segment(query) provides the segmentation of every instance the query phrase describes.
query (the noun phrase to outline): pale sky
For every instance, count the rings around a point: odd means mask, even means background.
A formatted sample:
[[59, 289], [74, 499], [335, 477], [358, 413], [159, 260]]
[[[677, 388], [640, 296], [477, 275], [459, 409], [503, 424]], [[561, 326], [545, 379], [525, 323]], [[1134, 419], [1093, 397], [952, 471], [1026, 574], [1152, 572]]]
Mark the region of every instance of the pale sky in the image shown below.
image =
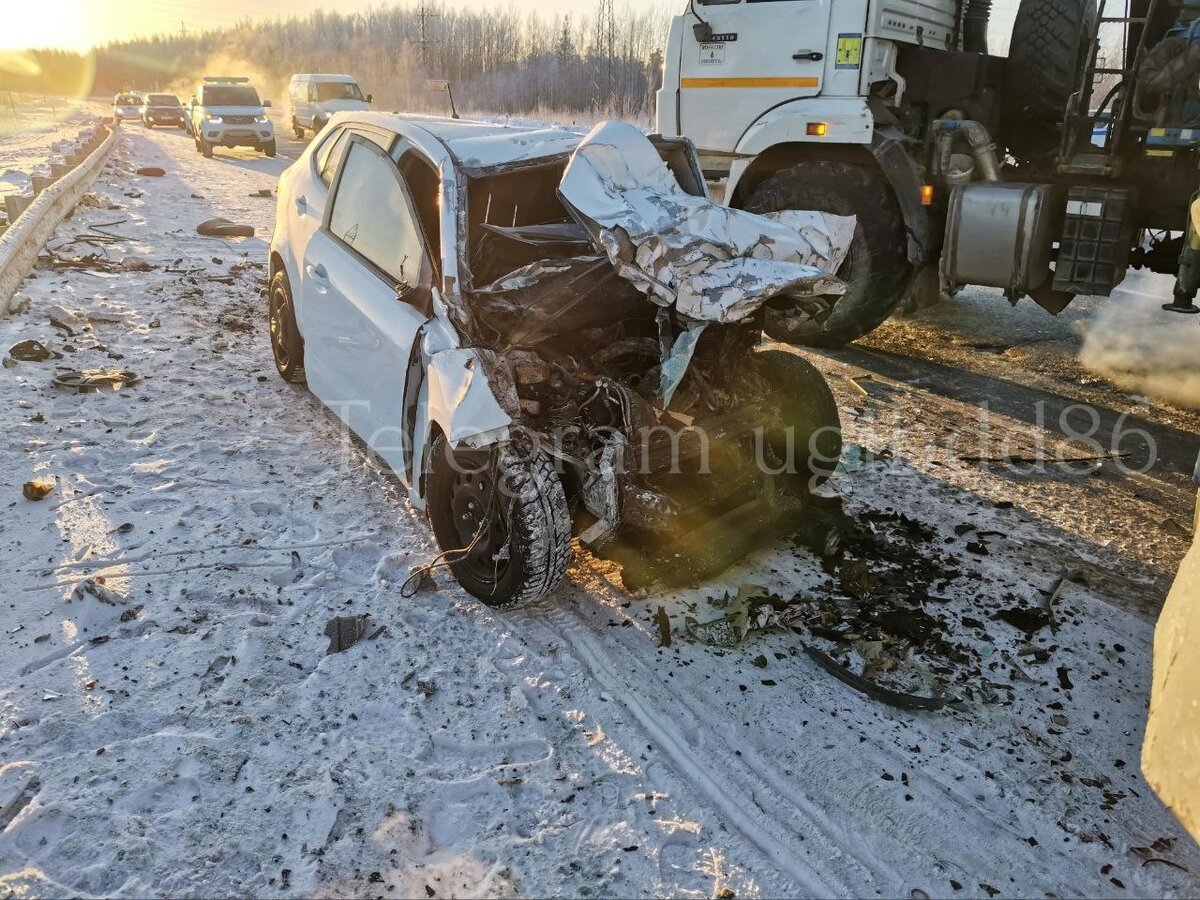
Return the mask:
[[[0, 50], [52, 47], [81, 50], [116, 40], [178, 30], [207, 30], [234, 23], [244, 18], [267, 19], [305, 14], [319, 8], [348, 12], [374, 7], [411, 4], [411, 0], [398, 4], [384, 0], [50, 0], [47, 6], [26, 0], [3, 0], [0, 15]], [[500, 7], [541, 12], [550, 15], [559, 13], [592, 14], [596, 5], [595, 0], [451, 0], [451, 5], [484, 9]]]

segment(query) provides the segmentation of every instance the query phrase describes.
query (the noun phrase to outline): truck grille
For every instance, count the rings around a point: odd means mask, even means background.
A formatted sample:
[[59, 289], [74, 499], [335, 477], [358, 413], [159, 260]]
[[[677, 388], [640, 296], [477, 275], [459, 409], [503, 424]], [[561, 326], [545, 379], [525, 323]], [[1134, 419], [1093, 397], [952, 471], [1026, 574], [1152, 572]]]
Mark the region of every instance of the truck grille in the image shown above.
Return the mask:
[[255, 117], [253, 116], [237, 115], [227, 115], [222, 117], [227, 124], [237, 124], [246, 125], [253, 124]]

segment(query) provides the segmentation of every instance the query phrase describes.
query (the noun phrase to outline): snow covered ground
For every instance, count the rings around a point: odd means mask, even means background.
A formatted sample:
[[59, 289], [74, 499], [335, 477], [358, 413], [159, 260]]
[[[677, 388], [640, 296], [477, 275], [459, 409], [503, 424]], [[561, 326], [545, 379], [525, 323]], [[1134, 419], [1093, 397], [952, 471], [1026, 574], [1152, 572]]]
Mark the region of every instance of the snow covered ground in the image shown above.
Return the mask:
[[27, 192], [31, 189], [30, 175], [49, 174], [49, 156], [67, 148], [85, 126], [94, 122], [98, 106], [87, 102], [75, 103], [56, 98], [36, 98], [13, 94], [10, 108], [7, 92], [0, 100], [0, 205], [5, 194]]
[[[1187, 538], [1162, 525], [1189, 503], [1182, 468], [1194, 419], [1168, 408], [1142, 414], [1171, 452], [1149, 476], [1017, 474], [962, 460], [952, 438], [977, 415], [976, 389], [995, 392], [997, 427], [1023, 448], [1063, 449], [1062, 436], [1021, 416], [1014, 391], [1053, 387], [1006, 354], [965, 363], [972, 303], [890, 325], [862, 347], [811, 358], [831, 375], [852, 447], [835, 486], [858, 524], [845, 563], [832, 568], [783, 539], [714, 582], [645, 596], [627, 593], [613, 565], [581, 554], [562, 590], [545, 606], [515, 614], [491, 613], [439, 574], [437, 590], [402, 599], [399, 584], [436, 551], [423, 522], [405, 506], [399, 486], [306, 392], [279, 381], [271, 363], [261, 288], [275, 201], [251, 195], [272, 186], [287, 160], [230, 150], [204, 161], [181, 132], [127, 132], [91, 196], [50, 245], [148, 263], [147, 270], [40, 268], [21, 289], [25, 310], [0, 322], [0, 350], [36, 338], [63, 358], [1, 369], [0, 547], [0, 895], [641, 896], [1195, 896], [1200, 852], [1146, 787], [1137, 764], [1149, 685], [1153, 615]], [[796, 628], [751, 635], [738, 649], [715, 649], [687, 638], [684, 619], [715, 620], [737, 593], [793, 600], [806, 612]], [[803, 648], [821, 649], [907, 689], [961, 701], [935, 712], [906, 712], [864, 697], [823, 670]], [[57, 366], [127, 368], [141, 381], [120, 391], [72, 394], [50, 384]], [[366, 638], [345, 652], [326, 655], [331, 618], [370, 614]], [[198, 238], [193, 227], [214, 214], [255, 225], [259, 236], [237, 242]], [[1031, 633], [1049, 589], [1068, 568], [1081, 570]], [[21, 484], [32, 477], [54, 479], [56, 489], [41, 503], [22, 499]], [[654, 616], [661, 605], [671, 619], [673, 644], [663, 649]], [[123, 240], [65, 246], [88, 228]], [[135, 166], [163, 166], [165, 178], [133, 176]]]

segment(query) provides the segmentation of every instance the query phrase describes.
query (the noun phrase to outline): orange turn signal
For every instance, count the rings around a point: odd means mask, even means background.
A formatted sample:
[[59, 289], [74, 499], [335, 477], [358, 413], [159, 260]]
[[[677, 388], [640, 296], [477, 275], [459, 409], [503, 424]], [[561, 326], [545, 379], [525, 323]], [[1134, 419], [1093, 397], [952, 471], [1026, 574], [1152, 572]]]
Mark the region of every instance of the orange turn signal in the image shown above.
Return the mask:
[[807, 134], [810, 136], [823, 137], [827, 135], [828, 127], [827, 123], [823, 122], [811, 122], [807, 124]]
[[934, 185], [930, 184], [925, 184], [921, 186], [920, 193], [922, 205], [927, 207], [932, 205], [934, 198]]

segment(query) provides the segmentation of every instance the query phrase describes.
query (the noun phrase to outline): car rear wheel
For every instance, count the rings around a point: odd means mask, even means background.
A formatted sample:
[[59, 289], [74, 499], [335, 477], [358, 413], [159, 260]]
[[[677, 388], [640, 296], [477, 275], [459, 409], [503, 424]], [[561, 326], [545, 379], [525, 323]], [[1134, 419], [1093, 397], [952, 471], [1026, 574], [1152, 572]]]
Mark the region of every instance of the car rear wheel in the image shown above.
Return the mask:
[[789, 471], [786, 478], [793, 493], [804, 494], [824, 484], [837, 468], [842, 450], [842, 434], [837, 404], [826, 379], [812, 364], [795, 353], [777, 350], [764, 350], [755, 354], [764, 375], [771, 385], [778, 404], [778, 417], [764, 432], [766, 448], [777, 458], [775, 463], [787, 462]]
[[296, 140], [302, 140], [304, 136], [304, 130], [300, 125], [298, 121], [293, 116], [291, 124]]
[[281, 270], [274, 275], [269, 285], [269, 326], [272, 352], [277, 370], [281, 377], [290, 383], [303, 384], [306, 380], [304, 366], [304, 343], [296, 321], [293, 299], [286, 273]]
[[427, 483], [427, 498], [430, 524], [446, 562], [464, 589], [487, 605], [499, 609], [513, 609], [539, 601], [552, 592], [564, 578], [571, 555], [571, 519], [563, 485], [549, 458], [539, 451], [520, 452], [508, 445], [480, 450], [452, 449], [444, 436], [439, 436], [432, 447]]

